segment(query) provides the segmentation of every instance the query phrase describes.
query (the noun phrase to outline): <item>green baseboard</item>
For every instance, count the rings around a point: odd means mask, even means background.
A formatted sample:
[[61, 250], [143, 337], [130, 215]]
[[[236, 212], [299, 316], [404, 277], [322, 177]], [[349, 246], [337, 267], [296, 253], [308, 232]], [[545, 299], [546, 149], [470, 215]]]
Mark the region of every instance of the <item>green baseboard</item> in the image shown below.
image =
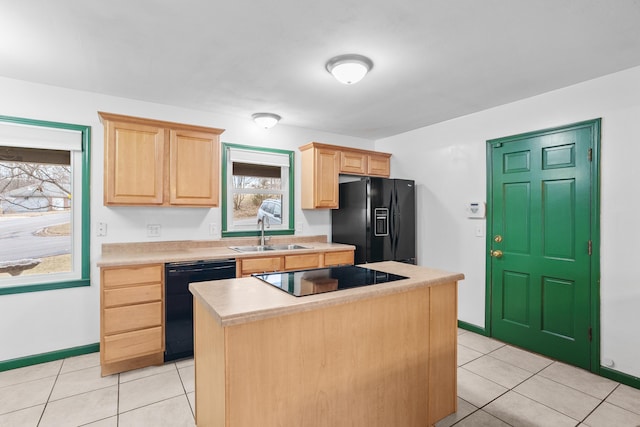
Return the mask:
[[599, 372], [601, 376], [605, 377], [629, 386], [635, 388], [640, 389], [640, 378], [630, 375], [608, 368], [601, 366]]
[[0, 372], [18, 368], [37, 364], [66, 358], [96, 352], [98, 352], [100, 348], [99, 343], [86, 345], [65, 349], [29, 356], [4, 361], [0, 361]]
[[459, 320], [458, 321], [458, 327], [462, 329], [467, 330], [487, 337], [487, 333], [485, 329], [475, 325]]

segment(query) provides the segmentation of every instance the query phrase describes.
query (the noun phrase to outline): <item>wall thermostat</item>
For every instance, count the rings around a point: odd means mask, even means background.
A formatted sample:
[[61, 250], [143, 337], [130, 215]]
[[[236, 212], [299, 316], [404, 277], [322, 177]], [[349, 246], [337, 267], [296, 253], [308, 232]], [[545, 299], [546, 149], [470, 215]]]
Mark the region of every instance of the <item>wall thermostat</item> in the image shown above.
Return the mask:
[[467, 217], [470, 218], [485, 218], [486, 210], [486, 206], [484, 202], [469, 202], [466, 207]]

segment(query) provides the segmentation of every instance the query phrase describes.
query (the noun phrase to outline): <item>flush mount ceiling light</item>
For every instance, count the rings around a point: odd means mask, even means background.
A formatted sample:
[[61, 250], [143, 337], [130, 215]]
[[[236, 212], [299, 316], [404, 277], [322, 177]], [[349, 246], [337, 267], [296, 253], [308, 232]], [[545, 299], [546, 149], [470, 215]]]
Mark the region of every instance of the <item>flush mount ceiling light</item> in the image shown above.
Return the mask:
[[281, 118], [281, 116], [271, 113], [255, 113], [251, 116], [256, 124], [265, 129], [269, 129], [273, 127], [278, 123]]
[[331, 58], [326, 64], [326, 70], [330, 73], [340, 82], [346, 84], [353, 84], [358, 82], [373, 68], [373, 62], [368, 58], [364, 56], [356, 54], [346, 54]]

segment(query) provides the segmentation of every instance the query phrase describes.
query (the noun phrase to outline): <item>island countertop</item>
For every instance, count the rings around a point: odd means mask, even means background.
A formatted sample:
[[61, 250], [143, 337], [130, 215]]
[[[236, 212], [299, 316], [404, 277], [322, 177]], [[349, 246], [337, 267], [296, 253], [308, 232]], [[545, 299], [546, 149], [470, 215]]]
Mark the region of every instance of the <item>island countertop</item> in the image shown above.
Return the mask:
[[295, 297], [260, 280], [252, 277], [192, 283], [188, 287], [196, 299], [200, 301], [221, 326], [235, 325], [335, 305], [402, 292], [421, 287], [426, 287], [458, 281], [464, 279], [464, 275], [460, 273], [453, 273], [435, 269], [397, 262], [387, 261], [366, 264], [367, 268], [409, 277], [402, 280], [335, 291], [300, 297]]

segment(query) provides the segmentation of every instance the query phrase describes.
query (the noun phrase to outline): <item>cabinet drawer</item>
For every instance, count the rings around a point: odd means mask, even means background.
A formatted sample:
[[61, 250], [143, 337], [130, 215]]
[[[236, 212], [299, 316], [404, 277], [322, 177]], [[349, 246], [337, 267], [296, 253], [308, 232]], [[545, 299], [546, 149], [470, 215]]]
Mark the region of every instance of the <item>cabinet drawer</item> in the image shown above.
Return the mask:
[[350, 264], [354, 264], [354, 251], [340, 251], [338, 252], [326, 252], [325, 255], [324, 261], [325, 266], [329, 266]]
[[104, 307], [109, 307], [121, 305], [136, 304], [154, 301], [161, 301], [162, 297], [162, 285], [159, 283], [155, 284], [111, 289], [105, 289], [103, 295]]
[[138, 267], [116, 268], [103, 268], [102, 272], [103, 284], [104, 288], [144, 283], [162, 283], [163, 266], [159, 264], [157, 265], [149, 265]]
[[163, 351], [162, 327], [157, 327], [104, 337], [104, 360], [106, 363], [118, 361]]
[[270, 272], [274, 271], [278, 271], [282, 269], [282, 257], [269, 257], [265, 258], [241, 259], [241, 275], [248, 275], [254, 273]]
[[162, 324], [162, 302], [152, 302], [154, 303], [141, 304], [104, 309], [104, 328], [103, 333], [107, 335], [120, 332], [157, 326]]
[[315, 268], [319, 267], [320, 263], [320, 254], [316, 253], [312, 254], [308, 254], [290, 255], [285, 256], [285, 270], [293, 270]]

